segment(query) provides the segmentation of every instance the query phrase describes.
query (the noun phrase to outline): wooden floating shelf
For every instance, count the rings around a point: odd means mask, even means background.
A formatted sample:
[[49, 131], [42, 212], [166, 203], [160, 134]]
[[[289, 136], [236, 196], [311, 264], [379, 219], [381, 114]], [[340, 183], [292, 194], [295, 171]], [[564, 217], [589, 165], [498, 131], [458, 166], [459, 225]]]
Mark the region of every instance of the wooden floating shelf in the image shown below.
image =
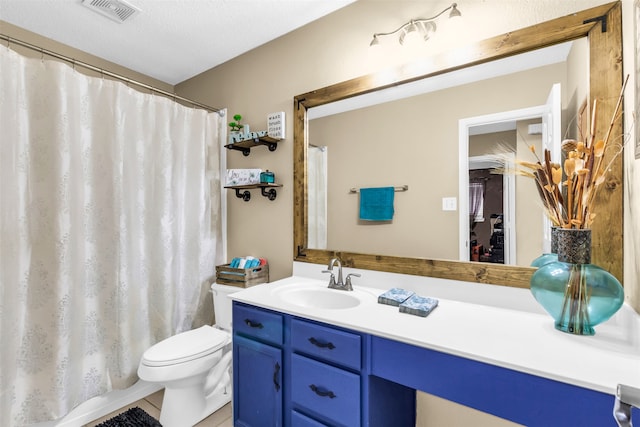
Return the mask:
[[274, 151], [277, 149], [277, 145], [280, 139], [273, 138], [268, 136], [262, 136], [254, 138], [246, 139], [241, 141], [230, 144], [225, 145], [225, 148], [234, 150], [241, 151], [244, 156], [249, 156], [251, 148], [258, 146], [267, 146], [269, 151]]
[[226, 186], [223, 188], [234, 189], [235, 191], [236, 197], [240, 198], [247, 202], [251, 199], [251, 194], [249, 190], [261, 188], [261, 195], [267, 198], [272, 201], [276, 199], [277, 195], [276, 188], [282, 187], [282, 184], [266, 183], [257, 183], [259, 184], [242, 185], [230, 186]]

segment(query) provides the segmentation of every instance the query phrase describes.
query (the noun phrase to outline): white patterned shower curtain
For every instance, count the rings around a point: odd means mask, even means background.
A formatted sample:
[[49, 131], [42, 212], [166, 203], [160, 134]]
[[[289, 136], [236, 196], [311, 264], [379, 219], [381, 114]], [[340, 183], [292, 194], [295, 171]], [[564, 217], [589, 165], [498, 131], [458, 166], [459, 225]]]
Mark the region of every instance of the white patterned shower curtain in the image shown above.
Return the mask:
[[226, 128], [218, 114], [185, 107], [165, 98], [141, 93], [121, 83], [83, 75], [67, 65], [54, 61], [26, 58], [4, 46], [0, 48], [0, 426], [19, 426], [59, 418], [87, 399], [135, 383], [138, 362], [146, 347], [175, 333], [212, 321], [207, 286], [222, 258], [220, 168], [220, 141]]
[[327, 249], [327, 207], [328, 147], [324, 146], [310, 146], [308, 150], [308, 177], [307, 181], [308, 187], [308, 247], [315, 249]]

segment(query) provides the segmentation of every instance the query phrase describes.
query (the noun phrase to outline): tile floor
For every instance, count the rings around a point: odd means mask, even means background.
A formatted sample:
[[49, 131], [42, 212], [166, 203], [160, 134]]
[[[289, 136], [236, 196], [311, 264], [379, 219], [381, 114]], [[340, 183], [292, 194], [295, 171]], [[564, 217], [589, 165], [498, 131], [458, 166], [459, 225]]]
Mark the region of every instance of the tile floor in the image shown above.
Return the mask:
[[[93, 421], [83, 427], [92, 427], [129, 409], [138, 406], [156, 419], [159, 419], [164, 390], [159, 391], [150, 395], [143, 399], [133, 403], [101, 418]], [[233, 427], [231, 403], [229, 403], [196, 425], [195, 427]]]

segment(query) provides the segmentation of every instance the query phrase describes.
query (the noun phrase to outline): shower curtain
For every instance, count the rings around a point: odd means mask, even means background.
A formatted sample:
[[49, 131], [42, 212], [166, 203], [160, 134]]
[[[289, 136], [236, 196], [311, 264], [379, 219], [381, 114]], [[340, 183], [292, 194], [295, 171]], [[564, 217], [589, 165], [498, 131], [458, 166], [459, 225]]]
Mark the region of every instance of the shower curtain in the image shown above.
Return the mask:
[[141, 93], [121, 83], [83, 75], [68, 65], [53, 61], [24, 57], [4, 46], [0, 50], [0, 335], [0, 426], [19, 426], [59, 418], [87, 399], [135, 383], [138, 361], [146, 348], [171, 335], [212, 321], [208, 284], [222, 260], [219, 149], [225, 126], [218, 114], [185, 107], [165, 98]]
[[328, 147], [324, 146], [310, 146], [308, 150], [308, 238], [308, 247], [316, 249], [327, 249], [327, 203]]

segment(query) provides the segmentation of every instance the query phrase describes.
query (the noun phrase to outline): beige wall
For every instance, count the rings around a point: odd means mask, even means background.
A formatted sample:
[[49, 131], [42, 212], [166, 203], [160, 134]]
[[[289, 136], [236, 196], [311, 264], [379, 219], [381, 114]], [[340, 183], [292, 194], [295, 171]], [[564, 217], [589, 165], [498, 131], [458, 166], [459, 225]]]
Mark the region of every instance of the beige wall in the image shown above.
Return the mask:
[[[328, 248], [389, 255], [459, 260], [459, 211], [442, 211], [442, 197], [458, 197], [459, 190], [458, 149], [458, 123], [461, 119], [545, 104], [551, 86], [555, 83], [565, 85], [566, 69], [565, 64], [555, 64], [503, 77], [489, 79], [448, 89], [312, 120], [309, 126], [309, 137], [312, 144], [329, 146], [328, 201]], [[358, 221], [359, 196], [348, 192], [350, 188], [393, 186], [409, 185], [409, 191], [395, 193], [395, 214], [392, 222], [376, 223]], [[541, 238], [523, 241], [521, 246], [530, 247], [536, 256], [523, 253], [521, 265], [528, 265], [541, 251]], [[495, 139], [490, 147], [481, 154], [495, 153]], [[541, 234], [541, 214], [536, 225]], [[510, 142], [515, 145], [515, 138]]]
[[470, 135], [469, 138], [468, 157], [485, 156], [489, 154], [495, 154], [499, 152], [515, 152], [517, 148], [517, 134], [515, 130], [508, 130], [510, 131], [505, 131], [476, 135]]

